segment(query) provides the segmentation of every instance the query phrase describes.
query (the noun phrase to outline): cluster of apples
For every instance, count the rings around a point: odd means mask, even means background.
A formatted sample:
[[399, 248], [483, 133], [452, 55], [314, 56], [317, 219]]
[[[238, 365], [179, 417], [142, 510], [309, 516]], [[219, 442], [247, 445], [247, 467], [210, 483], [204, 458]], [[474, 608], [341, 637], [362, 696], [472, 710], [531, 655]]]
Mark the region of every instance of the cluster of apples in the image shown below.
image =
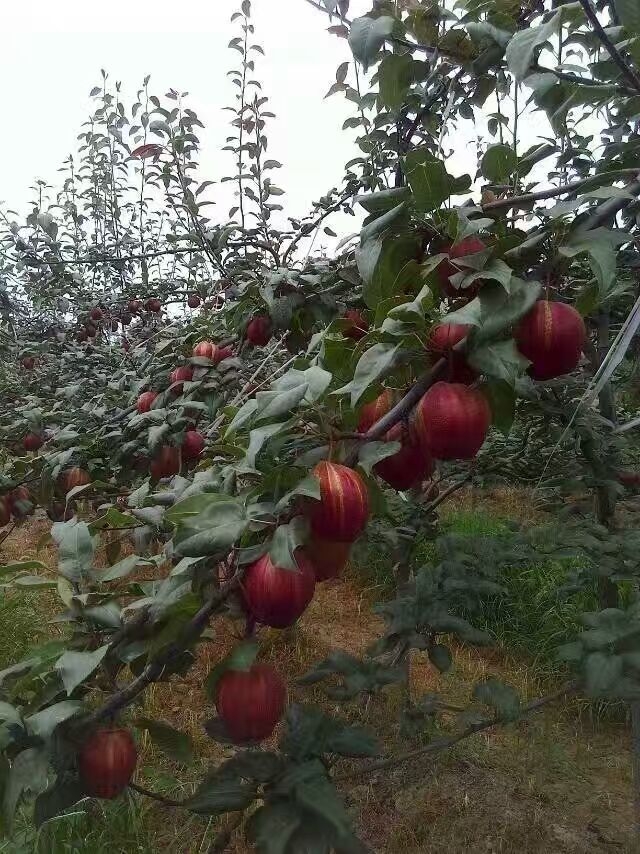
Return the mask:
[[[170, 477], [179, 473], [183, 461], [191, 462], [199, 459], [206, 445], [205, 437], [192, 426], [187, 431], [180, 447], [172, 445], [162, 445], [158, 450], [150, 468], [153, 479]], [[233, 355], [231, 347], [222, 347], [212, 342], [204, 341], [199, 343], [193, 348], [192, 356], [206, 359], [214, 366]], [[169, 390], [178, 395], [183, 393], [184, 383], [194, 381], [194, 368], [189, 365], [176, 367], [169, 375]], [[159, 393], [151, 390], [140, 394], [136, 402], [137, 413], [146, 413], [152, 409]]]

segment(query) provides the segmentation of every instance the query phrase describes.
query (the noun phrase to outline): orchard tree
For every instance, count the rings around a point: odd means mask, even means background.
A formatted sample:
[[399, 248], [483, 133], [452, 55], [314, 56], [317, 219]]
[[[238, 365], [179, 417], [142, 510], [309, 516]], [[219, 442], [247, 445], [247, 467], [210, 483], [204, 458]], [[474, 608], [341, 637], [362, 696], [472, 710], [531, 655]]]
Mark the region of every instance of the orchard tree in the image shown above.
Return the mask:
[[[23, 795], [35, 795], [35, 821], [40, 824], [86, 797], [115, 798], [127, 788], [207, 817], [236, 814], [210, 846], [221, 852], [238, 828], [261, 852], [363, 851], [335, 785], [342, 778], [384, 771], [445, 749], [472, 734], [517, 719], [569, 693], [629, 701], [638, 736], [640, 687], [637, 530], [620, 528], [615, 506], [640, 483], [632, 468], [634, 419], [612, 383], [640, 324], [636, 248], [639, 182], [640, 21], [635, 0], [550, 2], [379, 0], [366, 16], [350, 20], [348, 0], [306, 0], [330, 17], [328, 30], [351, 48], [329, 91], [352, 102], [359, 154], [307, 217], [285, 219], [275, 160], [268, 151], [267, 122], [273, 118], [255, 72], [260, 53], [247, 0], [233, 17], [238, 67], [229, 73], [237, 89], [228, 144], [237, 199], [224, 222], [208, 215], [212, 182], [198, 177], [199, 120], [183, 92], [152, 95], [147, 77], [130, 110], [105, 72], [59, 193], [40, 181], [27, 222], [7, 210], [1, 237], [3, 438], [0, 520], [10, 530], [38, 506], [47, 509], [59, 558], [55, 581], [36, 560], [2, 566], [6, 588], [57, 590], [65, 632], [0, 674], [5, 819], [9, 823]], [[479, 681], [463, 713], [454, 717], [446, 696], [409, 697], [406, 665], [413, 650], [425, 651], [439, 672], [453, 667], [452, 637], [475, 645], [489, 642], [473, 622], [485, 597], [499, 594], [498, 569], [566, 549], [583, 558], [571, 588], [598, 592], [582, 632], [560, 651], [576, 675], [553, 694], [528, 702], [495, 678]], [[403, 714], [422, 736], [436, 724], [442, 734], [401, 755], [381, 757], [371, 734], [308, 703], [287, 705], [288, 685], [259, 654], [264, 625], [283, 630], [302, 616], [320, 583], [340, 575], [356, 540], [385, 540], [398, 578], [396, 595], [382, 607], [387, 631], [361, 659], [336, 650], [304, 677], [344, 703], [404, 685]], [[208, 770], [190, 796], [175, 802], [134, 783], [140, 731], [182, 762], [193, 754], [189, 736], [143, 714], [146, 688], [185, 676], [220, 619], [235, 620], [242, 640], [210, 670], [199, 701], [211, 710], [207, 735], [239, 747], [233, 757]], [[503, 540], [462, 540], [438, 531], [437, 509], [457, 488], [502, 477], [542, 485], [564, 510], [550, 531], [522, 530]], [[331, 213], [365, 211], [360, 236], [343, 240], [331, 257], [312, 248]], [[568, 504], [577, 487], [593, 492], [595, 512]], [[434, 539], [435, 564], [421, 567], [415, 543]], [[262, 747], [282, 720], [277, 746]]]

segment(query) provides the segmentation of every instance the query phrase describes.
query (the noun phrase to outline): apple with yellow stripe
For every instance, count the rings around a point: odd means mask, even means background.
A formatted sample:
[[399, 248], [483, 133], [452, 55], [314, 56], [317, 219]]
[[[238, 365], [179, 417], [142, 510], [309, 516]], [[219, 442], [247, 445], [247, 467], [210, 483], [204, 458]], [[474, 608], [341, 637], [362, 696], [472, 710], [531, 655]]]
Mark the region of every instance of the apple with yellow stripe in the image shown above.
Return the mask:
[[353, 469], [337, 463], [322, 460], [315, 468], [313, 472], [320, 485], [320, 500], [311, 500], [308, 505], [312, 534], [334, 541], [349, 542], [355, 541], [365, 528], [369, 514], [369, 499], [366, 486], [359, 474]]

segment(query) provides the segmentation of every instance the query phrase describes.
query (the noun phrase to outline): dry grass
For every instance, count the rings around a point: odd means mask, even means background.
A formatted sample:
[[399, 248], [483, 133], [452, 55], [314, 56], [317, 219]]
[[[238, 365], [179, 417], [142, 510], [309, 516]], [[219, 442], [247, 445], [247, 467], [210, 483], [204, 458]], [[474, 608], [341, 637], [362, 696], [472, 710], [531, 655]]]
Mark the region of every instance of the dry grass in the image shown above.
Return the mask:
[[[342, 790], [360, 834], [376, 853], [430, 854], [480, 852], [507, 854], [573, 854], [633, 851], [628, 734], [624, 725], [591, 718], [578, 703], [563, 703], [521, 723], [474, 736], [447, 753], [372, 776], [362, 776]], [[290, 681], [292, 699], [321, 702], [326, 708], [368, 725], [381, 736], [385, 753], [405, 752], [412, 745], [399, 735], [397, 712], [401, 704], [398, 692], [393, 690], [373, 699], [365, 711], [358, 703], [340, 707], [323, 699], [317, 689], [300, 689], [294, 680], [334, 647], [360, 654], [381, 631], [380, 621], [370, 613], [371, 600], [351, 581], [320, 584], [313, 603], [294, 630], [264, 633], [262, 654]], [[203, 692], [203, 683], [211, 667], [235, 641], [236, 626], [224, 620], [216, 624], [216, 639], [200, 646], [196, 662], [186, 678], [154, 686], [146, 696], [144, 711], [192, 734], [205, 764], [214, 764], [232, 752], [212, 742], [204, 735], [203, 722], [214, 713]], [[550, 687], [528, 662], [499, 653], [456, 647], [454, 674], [439, 676], [423, 655], [415, 655], [411, 668], [411, 692], [416, 697], [427, 691], [440, 691], [452, 702], [467, 703], [475, 680], [493, 674], [514, 685], [528, 699]], [[205, 851], [217, 823], [146, 803], [141, 817], [154, 840], [152, 849], [187, 854]], [[165, 761], [150, 744], [144, 743], [140, 779], [155, 788], [171, 790], [189, 792], [203, 766], [178, 770]], [[48, 524], [34, 521], [8, 540], [2, 550], [3, 562], [35, 555], [35, 543]], [[501, 490], [489, 500], [500, 506], [500, 516], [530, 514], [532, 506], [512, 491]], [[476, 497], [464, 493], [455, 500], [459, 510], [472, 509]], [[230, 850], [236, 854], [247, 854], [246, 845], [238, 838]], [[47, 563], [54, 562], [49, 547], [36, 556]]]

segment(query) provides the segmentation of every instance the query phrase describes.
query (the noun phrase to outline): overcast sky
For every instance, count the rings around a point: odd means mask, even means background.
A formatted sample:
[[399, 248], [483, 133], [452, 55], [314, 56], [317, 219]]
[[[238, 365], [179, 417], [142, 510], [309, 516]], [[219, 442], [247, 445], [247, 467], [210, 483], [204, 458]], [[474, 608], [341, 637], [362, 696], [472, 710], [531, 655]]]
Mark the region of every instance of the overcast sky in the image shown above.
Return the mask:
[[[172, 0], [111, 0], [101, 3], [90, 0], [29, 0], [27, 15], [24, 3], [2, 2], [2, 34], [0, 38], [0, 91], [2, 100], [3, 132], [0, 138], [0, 200], [24, 213], [32, 196], [28, 189], [36, 177], [56, 184], [60, 163], [77, 145], [76, 138], [90, 110], [89, 90], [100, 81], [100, 68], [107, 70], [113, 80], [122, 80], [124, 94], [132, 99], [146, 74], [151, 74], [151, 92], [162, 96], [170, 87], [190, 93], [190, 103], [207, 127], [202, 134], [202, 177], [218, 179], [231, 171], [230, 154], [221, 151], [228, 133], [229, 114], [221, 109], [233, 102], [234, 91], [225, 73], [236, 64], [241, 55], [228, 49], [228, 41], [237, 34], [237, 25], [228, 22], [241, 0], [191, 0], [179, 4]], [[353, 142], [353, 133], [341, 131], [344, 119], [353, 114], [354, 105], [339, 95], [324, 101], [338, 65], [351, 57], [346, 41], [326, 32], [329, 20], [302, 0], [252, 0], [256, 39], [265, 47], [266, 58], [259, 58], [258, 72], [277, 118], [269, 128], [269, 155], [285, 164], [277, 180], [287, 192], [285, 204], [287, 215], [302, 216], [314, 200], [340, 181], [345, 163], [359, 153]], [[219, 199], [219, 218], [225, 221], [229, 205], [229, 185], [221, 185], [211, 196]], [[351, 0], [351, 14], [359, 15], [371, 8], [369, 0]], [[355, 222], [347, 217], [333, 226], [344, 233]]]

